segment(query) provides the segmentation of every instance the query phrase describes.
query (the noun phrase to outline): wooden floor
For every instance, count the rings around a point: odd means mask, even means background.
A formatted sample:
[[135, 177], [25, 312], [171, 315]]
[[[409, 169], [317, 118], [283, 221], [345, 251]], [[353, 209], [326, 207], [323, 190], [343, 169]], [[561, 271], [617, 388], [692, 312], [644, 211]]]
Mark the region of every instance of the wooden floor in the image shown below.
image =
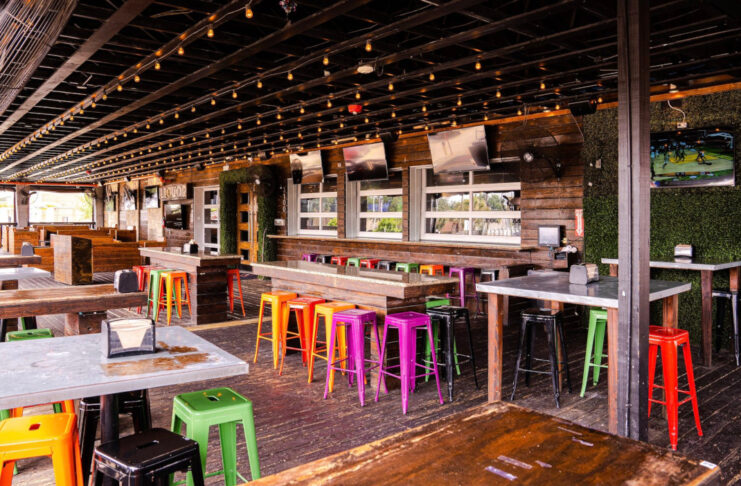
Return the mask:
[[[475, 390], [471, 368], [464, 365], [461, 377], [456, 377], [454, 402], [441, 405], [437, 402], [434, 382], [420, 383], [411, 398], [408, 415], [402, 415], [399, 391], [393, 390], [375, 403], [372, 390], [367, 390], [367, 406], [360, 408], [355, 388], [349, 389], [344, 381], [338, 381], [339, 385], [327, 400], [323, 400], [325, 365], [318, 361], [314, 383], [307, 383], [307, 374], [298, 354], [287, 355], [284, 376], [279, 376], [273, 368], [269, 346], [261, 346], [257, 364], [252, 364], [248, 376], [153, 390], [150, 396], [155, 426], [169, 427], [172, 397], [178, 393], [219, 386], [229, 386], [253, 400], [262, 474], [268, 475], [435, 420], [484, 402], [486, 395], [486, 320], [481, 317], [473, 320], [475, 349], [480, 365], [478, 375], [481, 389]], [[679, 453], [718, 464], [722, 467], [724, 484], [741, 484], [741, 368], [736, 368], [730, 352], [722, 351], [711, 368], [701, 367], [699, 357], [695, 356], [695, 372], [704, 437], [697, 437], [689, 404], [680, 408]], [[590, 386], [584, 398], [578, 396], [582, 376], [586, 331], [575, 323], [566, 328], [573, 393], [562, 396], [561, 409], [555, 409], [549, 377], [535, 375], [529, 388], [521, 381], [517, 390], [516, 403], [570, 420], [582, 425], [602, 430], [606, 430], [606, 377], [604, 373], [598, 387]], [[251, 363], [254, 351], [256, 326], [253, 319], [257, 314], [260, 293], [269, 288], [268, 282], [252, 279], [243, 281], [247, 321], [239, 325], [207, 328], [198, 331], [200, 336]], [[51, 484], [50, 461], [42, 459], [23, 463], [13, 485]], [[518, 330], [509, 326], [505, 331], [505, 397], [510, 394]], [[669, 447], [665, 421], [658, 406], [650, 420], [649, 441], [660, 446]], [[211, 437], [208, 471], [219, 469], [218, 438], [214, 430]], [[45, 316], [38, 319], [39, 326], [52, 328], [59, 336], [63, 327], [63, 316]], [[245, 447], [243, 442], [239, 449], [240, 471], [249, 478]], [[22, 288], [58, 285], [50, 279], [22, 282]], [[100, 283], [112, 280], [110, 275], [100, 273], [95, 280]], [[110, 313], [116, 316], [132, 315], [128, 310], [121, 310]], [[188, 325], [187, 314], [173, 323]], [[229, 315], [234, 320], [243, 319], [241, 313]], [[219, 484], [218, 478], [211, 478], [206, 484]], [[460, 340], [459, 347], [465, 348], [465, 340]]]

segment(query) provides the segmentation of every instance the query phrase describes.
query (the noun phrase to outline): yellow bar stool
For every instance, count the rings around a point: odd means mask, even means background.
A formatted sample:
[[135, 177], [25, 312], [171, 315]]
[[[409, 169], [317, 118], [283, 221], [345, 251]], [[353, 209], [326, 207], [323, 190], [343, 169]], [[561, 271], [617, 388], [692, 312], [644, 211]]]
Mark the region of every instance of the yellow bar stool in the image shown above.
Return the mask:
[[[257, 362], [260, 340], [263, 339], [271, 342], [273, 351], [273, 365], [276, 370], [278, 367], [280, 356], [281, 331], [283, 328], [283, 321], [287, 321], [289, 317], [289, 309], [287, 302], [297, 297], [296, 293], [278, 290], [261, 294], [257, 334], [254, 362]], [[262, 333], [262, 326], [264, 315], [265, 304], [271, 305], [271, 333]]]
[[444, 265], [434, 264], [426, 264], [420, 266], [420, 274], [424, 274], [433, 276], [434, 275], [444, 276]]
[[171, 270], [161, 274], [161, 278], [165, 284], [160, 283], [157, 311], [155, 317], [155, 323], [159, 318], [159, 313], [163, 305], [166, 305], [167, 319], [167, 325], [170, 326], [172, 314], [173, 294], [175, 297], [179, 319], [182, 318], [183, 287], [185, 291], [185, 302], [187, 305], [189, 313], [191, 313], [191, 306], [188, 282], [187, 273], [183, 271]]
[[[313, 377], [314, 359], [318, 357], [330, 363], [331, 358], [329, 347], [325, 342], [325, 347], [321, 349], [317, 349], [317, 340], [319, 321], [320, 317], [324, 319], [326, 340], [328, 341], [331, 334], [331, 330], [332, 320], [334, 313], [356, 308], [354, 304], [346, 302], [336, 301], [317, 304], [314, 310], [314, 316], [311, 334], [311, 341], [309, 348], [308, 381], [311, 384]], [[338, 332], [339, 352], [340, 360], [347, 358], [346, 335], [344, 325]], [[334, 378], [333, 372], [330, 378], [330, 386], [333, 390]]]

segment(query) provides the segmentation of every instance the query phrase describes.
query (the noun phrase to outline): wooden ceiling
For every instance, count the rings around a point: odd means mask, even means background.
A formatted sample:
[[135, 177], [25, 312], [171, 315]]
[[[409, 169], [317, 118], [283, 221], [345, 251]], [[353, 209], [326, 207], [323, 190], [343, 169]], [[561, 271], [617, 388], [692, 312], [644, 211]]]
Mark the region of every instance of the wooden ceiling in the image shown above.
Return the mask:
[[[247, 157], [270, 157], [272, 152], [302, 151], [379, 137], [379, 133], [421, 131], [565, 107], [578, 100], [614, 100], [617, 86], [615, 4], [604, 0], [299, 0], [291, 1], [268, 0], [80, 0], [56, 42], [15, 99], [0, 116], [0, 181], [95, 182]], [[656, 0], [651, 2], [651, 84], [659, 91], [738, 81], [741, 68], [741, 4], [735, 0]], [[347, 110], [350, 104], [362, 104], [362, 113], [353, 115]], [[360, 65], [370, 68], [366, 75], [357, 71]], [[297, 7], [287, 14], [284, 5]]]

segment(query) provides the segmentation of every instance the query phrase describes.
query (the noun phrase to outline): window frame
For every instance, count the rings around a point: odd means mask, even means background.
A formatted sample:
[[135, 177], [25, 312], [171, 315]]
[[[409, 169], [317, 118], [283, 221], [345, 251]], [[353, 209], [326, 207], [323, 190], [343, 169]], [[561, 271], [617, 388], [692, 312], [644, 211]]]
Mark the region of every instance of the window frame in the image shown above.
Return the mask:
[[[325, 230], [321, 229], [315, 230], [301, 228], [301, 222], [302, 218], [320, 218], [320, 228], [323, 219], [338, 218], [338, 212], [329, 212], [321, 211], [323, 208], [323, 199], [334, 197], [337, 202], [338, 198], [338, 191], [324, 191], [325, 181], [320, 183], [320, 191], [313, 193], [303, 193], [301, 188], [304, 184], [297, 184], [297, 190], [296, 207], [295, 212], [297, 215], [296, 234], [301, 235], [326, 236], [337, 237], [339, 224], [335, 230]], [[302, 199], [317, 199], [318, 197], [320, 212], [301, 212], [301, 206]], [[325, 180], [329, 177], [325, 176]]]
[[0, 225], [15, 225], [16, 221], [16, 195], [14, 189], [5, 189], [0, 186], [0, 193], [7, 193], [12, 197], [10, 197], [12, 205], [11, 208], [11, 221], [5, 222], [7, 221], [0, 221]]
[[[380, 211], [360, 211], [362, 197], [373, 196], [397, 196], [402, 198], [402, 206], [403, 204], [403, 186], [398, 188], [378, 189], [361, 189], [359, 185], [357, 192], [356, 200], [357, 206], [357, 216], [355, 224], [357, 236], [361, 238], [402, 240], [403, 236], [403, 207], [401, 211], [386, 212]], [[365, 218], [390, 218], [399, 219], [402, 229], [398, 232], [383, 232], [361, 231], [361, 220]]]
[[[522, 221], [522, 211], [477, 211], [473, 209], [473, 194], [480, 192], [502, 192], [521, 191], [521, 182], [487, 183], [474, 183], [474, 174], [478, 171], [468, 171], [468, 184], [433, 186], [427, 186], [427, 171], [433, 169], [426, 167], [421, 169], [421, 195], [420, 241], [442, 241], [480, 243], [493, 243], [511, 246], [521, 246], [522, 236], [496, 236], [476, 235], [470, 234], [473, 229], [473, 219], [513, 219]], [[467, 211], [427, 211], [427, 195], [437, 193], [468, 193], [469, 203]], [[427, 218], [446, 218], [468, 220], [469, 224], [469, 233], [463, 235], [427, 233]]]

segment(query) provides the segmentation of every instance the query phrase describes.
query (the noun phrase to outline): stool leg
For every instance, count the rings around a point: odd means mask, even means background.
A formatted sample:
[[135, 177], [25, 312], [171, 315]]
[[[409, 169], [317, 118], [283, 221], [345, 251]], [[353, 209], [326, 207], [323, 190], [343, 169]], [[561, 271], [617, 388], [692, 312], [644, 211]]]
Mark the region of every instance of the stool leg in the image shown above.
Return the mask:
[[511, 402], [514, 400], [520, 368], [522, 353], [527, 337], [527, 320], [523, 318], [521, 324], [520, 343], [518, 349], [518, 351], [514, 373], [513, 388], [510, 398]]
[[189, 283], [187, 277], [181, 282], [184, 288], [184, 289], [188, 311], [192, 319], [192, 312], [190, 296], [189, 287]]
[[355, 371], [358, 383], [357, 385], [359, 398], [361, 405], [361, 407], [365, 405], [365, 390], [364, 353], [365, 349], [364, 342], [364, 323], [360, 322], [361, 323], [356, 323], [352, 326], [353, 342], [353, 350], [355, 366]]
[[253, 362], [257, 362], [259, 347], [261, 336], [260, 338], [262, 328], [263, 318], [264, 313], [265, 301], [261, 299], [260, 303], [259, 312], [258, 322], [257, 335], [255, 353]]
[[96, 435], [98, 424], [98, 414], [94, 412], [80, 413], [79, 420], [80, 424], [78, 428], [81, 441], [80, 447], [81, 451], [81, 461], [84, 483], [88, 484], [92, 461]]
[[[388, 325], [384, 323], [384, 328], [382, 340], [380, 343], [379, 354], [379, 370], [377, 384], [376, 388], [375, 401], [378, 402], [381, 382], [382, 378], [384, 374], [384, 362], [386, 346], [388, 330]], [[386, 388], [386, 394], [388, 391]]]
[[281, 326], [281, 305], [275, 302], [271, 302], [272, 330], [272, 341], [273, 361], [274, 369], [278, 368], [280, 352]]
[[669, 344], [667, 345], [662, 345], [662, 365], [664, 380], [664, 389], [666, 400], [666, 408], [670, 442], [673, 450], [677, 450], [678, 432], [678, 397], [677, 386], [678, 382], [677, 377], [677, 348], [675, 344]]
[[175, 287], [174, 283], [174, 279], [168, 277], [165, 282], [166, 304], [167, 325], [171, 325], [173, 292]]
[[[204, 486], [204, 466], [202, 462], [197, 459], [199, 459], [198, 455], [194, 454], [192, 458], [191, 457], [190, 471], [187, 475], [187, 478], [191, 479], [192, 477], [193, 486]], [[199, 456], [200, 454], [201, 446], [199, 442]]]
[[5, 319], [0, 319], [0, 342], [5, 342], [6, 335], [7, 329], [7, 320]]
[[[381, 340], [379, 336], [378, 326], [376, 320], [373, 323], [373, 331], [375, 336], [375, 340], [377, 349], [376, 356], [381, 356]], [[385, 377], [380, 371], [381, 367], [381, 361], [378, 362], [379, 368], [379, 379], [382, 380], [383, 385], [386, 395], [388, 391], [386, 384]]]
[[243, 429], [245, 437], [246, 445], [252, 480], [260, 479], [261, 475], [256, 437], [256, 432], [254, 420], [253, 407], [251, 402], [249, 402], [247, 411], [245, 415], [242, 419]]
[[[436, 318], [431, 318], [433, 328], [434, 344], [437, 347], [439, 336], [439, 320]], [[430, 343], [426, 340], [425, 349], [425, 363], [432, 363], [431, 358], [431, 347]], [[430, 377], [427, 373], [425, 377], [425, 382], [428, 382]]]
[[308, 383], [311, 383], [313, 380], [313, 371], [316, 352], [316, 346], [318, 330], [318, 324], [319, 314], [315, 311], [312, 323], [311, 340], [309, 347], [308, 366]]
[[596, 323], [596, 317], [592, 313], [589, 319], [588, 332], [584, 362], [584, 366], [582, 384], [580, 395], [580, 397], [584, 397], [586, 389], [591, 363], [592, 365], [593, 354], [592, 356]]
[[234, 280], [232, 276], [228, 276], [230, 277], [227, 280], [228, 292], [229, 308], [230, 312], [233, 312], [233, 305], [234, 301], [233, 290], [233, 280]]
[[[402, 406], [403, 414], [407, 414], [410, 386], [410, 365], [411, 361], [410, 354], [411, 349], [410, 341], [413, 337], [407, 325], [398, 326], [398, 331], [400, 336], [399, 340], [400, 360], [401, 393], [402, 397]], [[433, 354], [433, 361], [434, 359], [434, 352]]]
[[226, 486], [235, 486], [237, 482], [237, 459], [236, 428], [237, 422], [219, 423], [219, 432], [221, 449], [222, 463], [224, 470], [224, 482]]
[[53, 466], [55, 481], [57, 486], [75, 486], [77, 482], [76, 477], [75, 455], [72, 444], [68, 443], [63, 445], [59, 444], [52, 446], [52, 451], [51, 455]]
[[594, 364], [593, 375], [593, 384], [597, 385], [598, 383], [604, 355], [604, 340], [607, 321], [599, 319], [596, 322], [594, 350], [593, 360]]
[[535, 347], [536, 337], [536, 333], [537, 329], [535, 325], [528, 325], [526, 329], [526, 358], [525, 383], [529, 388], [531, 374], [532, 364], [532, 352]]
[[337, 327], [334, 323], [331, 325], [329, 337], [327, 344], [327, 356], [328, 360], [327, 371], [325, 381], [324, 399], [328, 398], [328, 393], [332, 391], [333, 383], [335, 347], [336, 335], [337, 331]]
[[700, 420], [698, 406], [692, 361], [689, 343], [688, 341], [683, 348], [684, 358], [690, 394], [697, 431], [699, 436], [703, 436]]
[[[432, 367], [435, 378], [438, 393], [439, 403], [442, 404], [444, 403], [441, 390], [439, 374], [437, 366]], [[432, 333], [431, 326], [428, 320], [426, 327], [428, 339], [432, 340]], [[433, 362], [437, 363], [437, 355], [433, 348]]]
[[[453, 318], [449, 317], [444, 319], [446, 332], [445, 341], [445, 357], [446, 377], [448, 390], [449, 402], [453, 402], [453, 357], [454, 353], [453, 346]], [[435, 363], [434, 367], [437, 368]]]
[[[477, 370], [476, 365], [474, 348], [473, 344], [471, 328], [470, 323], [470, 319], [468, 313], [465, 313], [464, 316], [467, 333], [469, 344], [469, 348], [471, 355], [471, 361], [473, 370], [475, 387], [479, 390], [479, 386], [477, 378]], [[455, 349], [454, 347], [454, 352], [458, 352]]]
[[546, 334], [549, 353], [549, 359], [552, 378], [556, 408], [560, 408], [560, 402], [559, 371], [558, 359], [555, 342], [556, 338], [555, 334], [554, 325], [548, 325], [544, 326]]
[[570, 394], [572, 392], [572, 388], [570, 379], [570, 375], [568, 355], [565, 341], [564, 336], [562, 323], [560, 319], [558, 319], [555, 324], [558, 335], [562, 353], [562, 362], [566, 376], [567, 388]]
[[723, 321], [725, 310], [726, 303], [724, 298], [717, 298], [716, 301], [715, 338], [715, 351], [716, 353], [720, 351], [722, 343]]
[[[187, 436], [194, 440], [198, 443], [199, 451], [200, 461], [192, 461], [199, 465], [202, 472], [201, 477], [205, 472], [207, 455], [209, 431], [209, 427], [197, 424], [198, 423], [188, 424]], [[195, 481], [194, 474], [188, 473], [186, 479], [187, 486], [194, 486]], [[195, 473], [195, 469], [193, 466], [193, 470]]]
[[738, 294], [733, 294], [731, 302], [732, 310], [732, 319], [734, 335], [734, 347], [736, 363], [736, 367], [740, 365], [740, 354], [739, 331], [739, 317], [738, 298]]
[[240, 304], [243, 315], [243, 317], [246, 317], [246, 314], [244, 306], [243, 297], [243, 293], [241, 285], [241, 277], [237, 277], [236, 279], [237, 281], [237, 285], [239, 293]]
[[655, 374], [655, 370], [657, 358], [658, 346], [654, 344], [649, 344], [649, 360], [648, 371], [649, 375], [648, 384], [648, 417], [650, 417], [651, 413], [653, 394]]
[[460, 275], [459, 273], [459, 283], [460, 301], [460, 305], [461, 307], [465, 307], [465, 273], [461, 273]]

